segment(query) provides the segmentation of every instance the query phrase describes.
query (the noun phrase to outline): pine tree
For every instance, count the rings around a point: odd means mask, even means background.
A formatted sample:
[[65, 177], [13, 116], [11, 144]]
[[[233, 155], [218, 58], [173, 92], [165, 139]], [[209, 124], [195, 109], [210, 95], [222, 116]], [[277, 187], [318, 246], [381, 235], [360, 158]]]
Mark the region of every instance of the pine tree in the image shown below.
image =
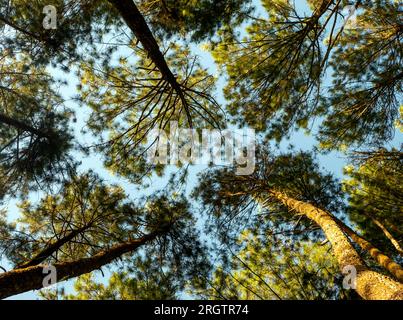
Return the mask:
[[53, 88], [54, 82], [50, 75], [42, 68], [28, 65], [32, 62], [29, 56], [13, 57], [9, 51], [4, 51], [1, 61], [0, 100], [0, 173], [1, 180], [0, 189], [0, 199], [5, 196], [40, 188], [46, 189], [51, 183], [65, 175], [69, 169], [73, 170], [74, 162], [69, 159], [68, 153], [72, 146], [72, 137], [68, 128], [68, 122], [72, 115], [70, 111], [62, 105], [63, 101]]
[[[245, 211], [245, 207], [253, 201], [262, 208], [267, 210], [269, 216], [271, 210], [279, 205], [285, 207], [286, 215], [280, 218], [286, 219], [289, 214], [312, 221], [321, 229], [326, 239], [331, 243], [333, 252], [341, 271], [352, 265], [357, 272], [356, 285], [356, 291], [363, 299], [402, 299], [402, 287], [401, 283], [390, 278], [375, 270], [369, 269], [363, 259], [350, 241], [349, 237], [364, 249], [369, 251], [376, 249], [367, 242], [363, 242], [354, 232], [350, 233], [344, 223], [332, 214], [330, 209], [337, 203], [333, 197], [337, 197], [337, 190], [340, 189], [330, 175], [323, 174], [318, 170], [318, 166], [310, 155], [305, 153], [300, 153], [295, 156], [289, 155], [281, 155], [277, 158], [268, 156], [268, 151], [261, 151], [258, 171], [252, 177], [238, 177], [230, 170], [215, 170], [204, 175], [195, 195], [201, 199], [207, 208], [217, 219], [234, 220]], [[403, 268], [385, 256], [377, 261], [401, 281], [403, 274]], [[381, 252], [373, 252], [376, 260]], [[218, 226], [223, 226], [218, 221]]]
[[198, 239], [193, 220], [189, 212], [189, 205], [181, 196], [175, 200], [165, 194], [156, 195], [144, 200], [140, 206], [136, 206], [128, 200], [122, 189], [116, 186], [107, 186], [92, 172], [66, 183], [60, 195], [49, 195], [42, 199], [39, 205], [35, 206], [26, 201], [20, 205], [22, 217], [18, 222], [19, 227], [1, 220], [2, 251], [15, 265], [14, 269], [0, 274], [1, 298], [32, 290], [41, 289], [43, 285], [43, 268], [50, 263], [57, 271], [57, 282], [77, 277], [102, 268], [120, 258], [142, 252], [156, 261], [154, 268], [166, 267], [181, 271], [182, 276], [178, 278], [178, 282], [197, 273], [201, 273], [208, 268], [208, 262], [204, 257], [204, 246]]

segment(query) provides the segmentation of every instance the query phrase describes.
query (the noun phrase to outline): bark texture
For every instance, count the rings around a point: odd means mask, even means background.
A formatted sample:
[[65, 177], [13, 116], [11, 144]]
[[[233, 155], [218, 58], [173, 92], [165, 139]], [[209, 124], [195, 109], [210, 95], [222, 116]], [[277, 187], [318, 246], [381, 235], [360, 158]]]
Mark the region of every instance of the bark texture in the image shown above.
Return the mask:
[[363, 299], [372, 300], [403, 300], [403, 284], [396, 281], [391, 278], [369, 269], [365, 264], [344, 233], [339, 224], [335, 221], [334, 217], [325, 211], [318, 208], [311, 204], [300, 201], [288, 196], [284, 193], [274, 190], [268, 190], [269, 194], [289, 208], [300, 214], [303, 214], [320, 226], [332, 246], [333, 251], [338, 261], [341, 271], [347, 266], [354, 266], [357, 271], [356, 284], [356, 291]]
[[[100, 252], [91, 257], [68, 262], [57, 263], [53, 264], [57, 272], [57, 282], [59, 282], [80, 276], [98, 269], [127, 253], [132, 252], [149, 242], [155, 239], [161, 232], [155, 232], [147, 235], [142, 238], [118, 244], [106, 250]], [[1, 274], [0, 275], [0, 300], [14, 295], [32, 290], [42, 289], [44, 278], [48, 275], [43, 273], [45, 265], [37, 265], [21, 269], [17, 269]]]
[[334, 218], [343, 231], [357, 244], [364, 250], [368, 252], [374, 259], [380, 265], [390, 272], [392, 274], [401, 282], [403, 282], [403, 268], [382, 252], [374, 246], [368, 241], [361, 237], [350, 228], [342, 222], [335, 218]]

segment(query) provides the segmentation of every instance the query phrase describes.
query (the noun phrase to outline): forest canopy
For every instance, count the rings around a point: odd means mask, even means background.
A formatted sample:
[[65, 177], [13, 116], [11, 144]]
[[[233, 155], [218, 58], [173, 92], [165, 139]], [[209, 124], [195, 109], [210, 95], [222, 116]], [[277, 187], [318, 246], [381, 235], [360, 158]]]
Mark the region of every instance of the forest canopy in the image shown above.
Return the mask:
[[16, 297], [76, 300], [172, 300], [188, 298], [214, 300], [403, 300], [403, 150], [402, 86], [403, 82], [402, 7], [397, 0], [197, 0], [0, 0], [0, 298]]

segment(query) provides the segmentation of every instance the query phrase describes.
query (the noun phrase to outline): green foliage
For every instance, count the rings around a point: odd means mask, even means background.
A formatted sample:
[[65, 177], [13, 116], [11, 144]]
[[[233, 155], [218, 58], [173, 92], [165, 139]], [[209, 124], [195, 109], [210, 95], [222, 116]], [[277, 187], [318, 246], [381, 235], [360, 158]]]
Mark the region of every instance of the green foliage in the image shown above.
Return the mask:
[[138, 258], [133, 263], [132, 272], [114, 272], [110, 277], [107, 285], [96, 282], [91, 274], [82, 276], [75, 282], [74, 287], [76, 294], [63, 294], [62, 298], [68, 300], [171, 300], [176, 299], [178, 292], [178, 288], [174, 282], [177, 277], [174, 272], [169, 270], [162, 273], [160, 267], [149, 259], [144, 259]]
[[298, 123], [301, 127], [306, 127], [308, 118], [313, 112], [314, 102], [317, 98], [321, 73], [321, 53], [319, 43], [320, 38], [316, 28], [322, 28], [317, 20], [297, 18], [291, 18], [295, 13], [295, 8], [286, 1], [264, 1], [270, 18], [254, 20], [247, 28], [247, 35], [242, 39], [236, 39], [223, 35], [223, 39], [212, 51], [217, 63], [228, 73], [228, 83], [224, 91], [225, 96], [230, 102], [228, 110], [236, 123], [249, 125], [257, 130], [265, 133], [268, 138], [279, 140], [293, 124]]
[[139, 3], [140, 9], [149, 16], [147, 17], [157, 33], [170, 37], [176, 34], [184, 36], [190, 36], [192, 41], [199, 41], [213, 36], [218, 29], [224, 26], [234, 27], [240, 24], [252, 10], [251, 4], [252, 0], [160, 0], [156, 1], [152, 0], [144, 0]]
[[[228, 109], [234, 123], [241, 125], [248, 125], [265, 134], [268, 140], [280, 141], [289, 134], [291, 129], [298, 128], [310, 131], [310, 124], [315, 117], [322, 117], [324, 121], [317, 134], [323, 149], [345, 149], [350, 146], [364, 143], [369, 144], [387, 142], [393, 137], [394, 123], [398, 116], [398, 109], [401, 98], [402, 54], [401, 37], [402, 29], [398, 3], [391, 1], [362, 1], [355, 25], [350, 22], [343, 27], [342, 13], [347, 1], [338, 2], [328, 1], [310, 1], [313, 9], [311, 16], [303, 17], [293, 1], [281, 0], [266, 0], [262, 3], [269, 17], [253, 19], [246, 29], [246, 35], [237, 36], [229, 35], [223, 29], [220, 33], [222, 39], [211, 47], [212, 53], [220, 67], [226, 72], [228, 82], [224, 91], [225, 97], [229, 102]], [[331, 68], [333, 82], [329, 89], [326, 74]]]
[[350, 299], [356, 296], [341, 290], [341, 281], [336, 263], [331, 255], [323, 233], [304, 216], [290, 210], [270, 194], [270, 190], [277, 190], [293, 198], [313, 204], [334, 214], [344, 212], [343, 195], [340, 184], [331, 174], [324, 173], [318, 165], [314, 155], [307, 152], [294, 152], [275, 155], [266, 147], [260, 146], [257, 153], [256, 171], [252, 176], [238, 176], [230, 169], [212, 169], [200, 176], [199, 185], [195, 190], [194, 197], [202, 203], [202, 210], [208, 214], [211, 235], [218, 233], [220, 237], [216, 246], [216, 253], [221, 259], [212, 278], [207, 282], [206, 287], [196, 288], [202, 297], [213, 299]]
[[369, 159], [364, 163], [357, 167], [349, 166], [345, 168], [345, 173], [350, 177], [344, 181], [344, 188], [349, 195], [349, 216], [352, 222], [358, 225], [361, 230], [362, 235], [373, 243], [382, 250], [391, 254], [395, 254], [396, 252], [391, 243], [385, 236], [380, 228], [375, 224], [373, 219], [378, 221], [394, 236], [396, 240], [401, 242], [403, 238], [403, 231], [401, 227], [401, 222], [403, 217], [402, 188], [401, 182], [403, 178], [402, 162], [402, 158], [390, 159], [384, 159]]
[[275, 240], [271, 238], [259, 238], [246, 230], [240, 237], [239, 242], [243, 245], [238, 253], [234, 253], [229, 267], [219, 266], [215, 272], [208, 289], [200, 292], [202, 298], [210, 299], [273, 300], [284, 299], [293, 300], [297, 299], [310, 300], [333, 299], [344, 299], [349, 296], [340, 286], [341, 278], [338, 274], [337, 263], [332, 256], [328, 245], [321, 245], [308, 241], [296, 242]]
[[[262, 230], [276, 229], [280, 231], [291, 230], [295, 227], [290, 221], [296, 221], [295, 214], [289, 210], [276, 200], [270, 201], [265, 199], [270, 199], [269, 189], [276, 189], [296, 199], [314, 204], [314, 205], [332, 212], [340, 212], [343, 207], [341, 187], [331, 174], [321, 172], [314, 155], [306, 152], [297, 152], [274, 155], [267, 147], [261, 146], [257, 151], [256, 170], [252, 176], [237, 176], [232, 168], [218, 169], [212, 169], [200, 175], [199, 184], [195, 189], [193, 196], [202, 202], [205, 211], [217, 219], [212, 222], [216, 227], [236, 233], [249, 225], [256, 226]], [[264, 208], [259, 208], [265, 212], [257, 212], [253, 209], [258, 201], [265, 204]]]
[[[44, 262], [49, 263], [74, 261], [95, 256], [98, 252], [105, 252], [120, 244], [129, 242], [154, 232], [158, 232], [157, 238], [141, 247], [141, 249], [119, 256], [130, 275], [118, 274], [110, 281], [120, 281], [122, 291], [124, 283], [129, 283], [128, 291], [122, 292], [121, 298], [174, 298], [174, 294], [183, 289], [191, 279], [207, 274], [210, 267], [204, 243], [200, 241], [198, 233], [195, 229], [195, 221], [189, 211], [189, 205], [182, 195], [170, 196], [165, 193], [160, 193], [140, 200], [135, 204], [129, 201], [126, 195], [120, 187], [106, 184], [91, 172], [66, 182], [60, 194], [44, 196], [36, 206], [27, 200], [20, 204], [20, 219], [9, 224], [5, 216], [1, 216], [0, 223], [1, 255], [19, 267], [34, 257], [41, 257], [34, 265]], [[165, 285], [165, 291], [159, 289], [159, 285]], [[118, 289], [112, 284], [111, 290]], [[136, 288], [141, 291], [130, 292]], [[143, 289], [149, 290], [140, 294]]]
[[73, 239], [54, 252], [49, 258], [53, 260], [78, 259], [92, 254], [96, 248], [110, 246], [119, 238], [126, 239], [134, 236], [140, 231], [136, 225], [136, 219], [141, 213], [130, 205], [124, 203], [125, 195], [122, 189], [116, 186], [105, 186], [95, 174], [89, 173], [64, 184], [62, 191], [56, 195], [47, 195], [36, 205], [26, 201], [19, 204], [21, 212], [20, 217], [17, 221], [19, 235], [25, 235], [25, 242], [13, 245], [6, 241], [4, 245], [9, 253], [8, 258], [16, 264], [26, 261], [36, 253], [44, 249], [49, 244], [68, 235], [71, 231], [83, 228], [81, 232]]
[[45, 189], [53, 182], [59, 180], [68, 170], [72, 170], [74, 163], [69, 159], [68, 152], [72, 147], [72, 137], [69, 131], [68, 122], [72, 115], [71, 111], [63, 107], [63, 101], [53, 88], [56, 83], [43, 68], [38, 68], [31, 64], [32, 59], [28, 56], [22, 54], [17, 57], [12, 57], [9, 51], [4, 51], [0, 61], [1, 71], [0, 90], [0, 176], [2, 181], [0, 185], [0, 199], [7, 194], [12, 195], [38, 188]]
[[323, 99], [322, 108], [332, 107], [319, 136], [323, 146], [329, 148], [356, 145], [375, 145], [393, 139], [395, 127], [394, 125], [399, 115], [399, 109], [402, 99], [402, 88], [403, 70], [402, 66], [403, 50], [401, 39], [403, 29], [398, 1], [375, 1], [373, 5], [364, 6], [363, 10], [358, 14], [355, 24], [345, 30], [339, 40], [330, 65], [333, 70], [333, 84], [330, 89], [329, 96]]
[[[302, 214], [293, 212], [273, 195], [272, 190], [325, 210], [359, 227], [359, 233], [394, 258], [399, 258], [380, 224], [399, 242], [402, 238], [402, 173], [401, 150], [362, 151], [363, 147], [378, 147], [391, 140], [396, 129], [401, 129], [402, 55], [402, 25], [398, 1], [359, 1], [357, 18], [343, 26], [343, 8], [352, 1], [306, 0], [312, 12], [301, 14], [300, 5], [290, 0], [262, 0], [263, 14], [255, 17], [251, 0], [144, 0], [135, 2], [150, 27], [129, 25], [109, 1], [56, 0], [52, 3], [42, 0], [0, 0], [0, 200], [21, 196], [18, 219], [10, 220], [10, 212], [0, 209], [0, 259], [11, 263], [15, 271], [45, 263], [80, 263], [123, 246], [133, 248], [104, 261], [113, 262], [113, 272], [107, 284], [100, 283], [94, 272], [81, 276], [75, 284], [75, 293], [41, 293], [46, 299], [178, 299], [184, 293], [209, 299], [350, 299], [356, 296], [342, 290], [337, 265], [322, 231]], [[204, 215], [199, 219], [197, 210], [179, 190], [186, 188], [187, 168], [178, 180], [174, 175], [164, 190], [135, 199], [120, 186], [106, 183], [94, 172], [79, 173], [78, 162], [83, 155], [103, 156], [104, 166], [114, 175], [141, 186], [146, 177], [166, 174], [164, 165], [147, 163], [145, 155], [150, 148], [164, 141], [150, 133], [156, 128], [169, 135], [172, 120], [182, 127], [196, 130], [224, 128], [229, 125], [248, 126], [257, 130], [266, 140], [257, 148], [255, 172], [249, 176], [238, 176], [232, 167], [210, 168], [199, 175], [199, 182], [191, 196]], [[343, 188], [335, 178], [320, 167], [315, 152], [289, 150], [283, 153], [267, 148], [271, 141], [279, 143], [296, 128], [311, 131], [314, 119], [320, 121], [316, 138], [322, 151], [334, 149], [345, 151], [360, 145], [361, 163], [346, 167]], [[223, 91], [229, 118], [215, 98], [217, 79], [204, 68], [192, 51], [194, 45], [205, 40], [222, 76], [227, 80]], [[69, 130], [74, 113], [65, 107], [68, 103], [82, 107], [82, 113], [89, 112], [83, 131], [92, 133], [91, 144], [75, 148], [81, 141]], [[69, 102], [63, 100], [59, 87], [67, 82], [55, 80], [59, 70], [78, 80], [77, 95]], [[57, 29], [43, 29], [43, 7], [50, 4], [57, 8]], [[201, 237], [199, 221], [206, 225], [206, 234]], [[348, 194], [348, 204], [344, 202], [344, 194]], [[129, 29], [140, 38], [133, 38]]]
[[215, 78], [207, 73], [199, 64], [196, 57], [191, 55], [189, 48], [172, 45], [166, 59], [176, 77], [184, 94], [184, 99], [171, 87], [152, 63], [145, 52], [135, 47], [129, 48], [136, 53], [138, 60], [134, 63], [124, 58], [119, 59], [118, 66], [110, 65], [99, 68], [94, 60], [82, 66], [80, 90], [80, 99], [94, 111], [88, 124], [89, 128], [98, 136], [105, 139], [100, 141], [100, 150], [106, 154], [105, 165], [114, 172], [136, 181], [153, 170], [161, 175], [163, 167], [159, 165], [151, 165], [145, 162], [145, 154], [148, 149], [155, 144], [162, 143], [157, 136], [151, 135], [151, 129], [157, 129], [165, 132], [169, 135], [170, 122], [176, 121], [179, 127], [189, 127], [192, 123], [193, 129], [204, 128], [215, 128], [223, 126], [222, 117], [219, 106], [213, 96], [215, 85]]
[[[82, 52], [82, 44], [92, 44], [97, 41], [114, 26], [118, 27], [122, 25], [108, 1], [96, 0], [54, 0], [50, 3], [45, 0], [15, 0], [11, 1], [1, 0], [0, 5], [0, 27], [5, 27], [11, 32], [1, 33], [2, 45], [16, 53], [22, 51], [30, 52], [33, 58], [33, 64], [48, 64], [50, 59], [57, 63], [67, 62], [68, 64], [79, 58]], [[57, 29], [44, 29], [43, 24], [44, 15], [43, 8], [48, 5], [53, 5], [57, 11]]]

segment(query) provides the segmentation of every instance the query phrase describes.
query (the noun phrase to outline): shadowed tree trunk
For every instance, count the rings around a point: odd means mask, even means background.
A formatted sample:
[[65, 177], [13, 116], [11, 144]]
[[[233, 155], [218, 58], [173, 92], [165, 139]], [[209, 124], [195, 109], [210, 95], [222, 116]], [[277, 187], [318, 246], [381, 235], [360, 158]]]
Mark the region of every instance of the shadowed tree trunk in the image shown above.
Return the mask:
[[[106, 250], [100, 252], [91, 257], [68, 262], [62, 262], [53, 264], [57, 272], [57, 282], [59, 282], [80, 276], [98, 269], [127, 253], [132, 252], [157, 238], [161, 233], [160, 231], [149, 234], [141, 238], [134, 240], [118, 244]], [[0, 275], [0, 300], [7, 297], [32, 290], [43, 289], [43, 279], [48, 275], [43, 273], [45, 265], [37, 265], [21, 269], [17, 269], [1, 274]]]
[[140, 42], [150, 58], [161, 73], [164, 79], [169, 83], [172, 88], [178, 95], [182, 103], [186, 113], [190, 127], [192, 127], [192, 122], [186, 100], [180, 84], [177, 82], [176, 78], [168, 66], [162, 53], [161, 52], [157, 43], [143, 16], [138, 9], [133, 0], [108, 0], [116, 9], [122, 17], [127, 25], [131, 30]]
[[10, 126], [11, 126], [19, 130], [29, 132], [39, 137], [47, 138], [50, 139], [50, 136], [46, 133], [31, 126], [25, 123], [18, 120], [12, 118], [2, 113], [0, 113], [0, 124], [4, 124]]
[[403, 254], [403, 250], [400, 245], [399, 243], [388, 230], [380, 221], [367, 214], [365, 214], [366, 216], [370, 218], [372, 222], [380, 228], [384, 234], [389, 240], [395, 248], [399, 253], [399, 254]]
[[0, 16], [0, 22], [2, 22], [8, 26], [19, 32], [28, 36], [38, 41], [43, 41], [38, 36], [33, 33], [26, 30], [24, 28], [20, 27], [10, 20], [5, 17], [1, 15]]
[[87, 225], [83, 227], [72, 231], [70, 233], [51, 244], [49, 245], [43, 250], [37, 254], [27, 262], [23, 263], [15, 268], [16, 269], [22, 269], [37, 265], [41, 263], [51, 256], [52, 256], [52, 254], [59, 250], [62, 246], [72, 240], [81, 233], [90, 228], [91, 225]]

